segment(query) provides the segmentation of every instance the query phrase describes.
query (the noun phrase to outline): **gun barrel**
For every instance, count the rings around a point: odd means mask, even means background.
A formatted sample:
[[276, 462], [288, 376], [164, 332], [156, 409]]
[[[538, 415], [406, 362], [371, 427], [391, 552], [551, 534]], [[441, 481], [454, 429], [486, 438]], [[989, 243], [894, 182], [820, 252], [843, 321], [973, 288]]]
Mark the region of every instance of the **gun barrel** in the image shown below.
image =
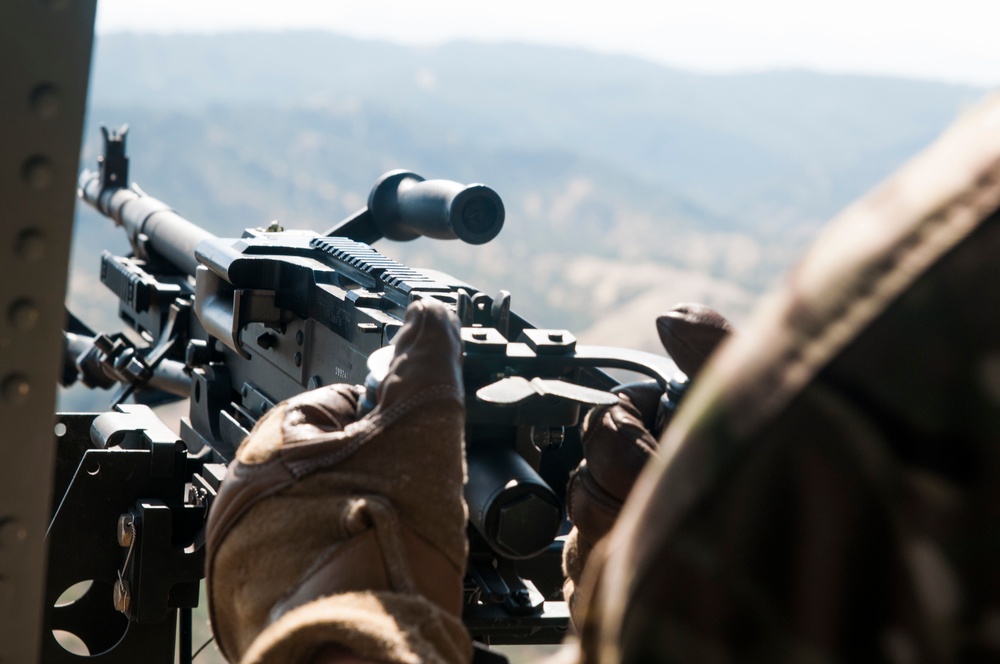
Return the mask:
[[83, 200], [126, 230], [131, 244], [141, 258], [147, 258], [150, 253], [171, 263], [180, 271], [193, 276], [199, 264], [195, 255], [195, 248], [201, 241], [214, 238], [212, 234], [178, 214], [164, 202], [145, 194], [136, 188], [114, 187], [103, 187], [99, 173], [86, 171], [80, 176], [78, 196]]

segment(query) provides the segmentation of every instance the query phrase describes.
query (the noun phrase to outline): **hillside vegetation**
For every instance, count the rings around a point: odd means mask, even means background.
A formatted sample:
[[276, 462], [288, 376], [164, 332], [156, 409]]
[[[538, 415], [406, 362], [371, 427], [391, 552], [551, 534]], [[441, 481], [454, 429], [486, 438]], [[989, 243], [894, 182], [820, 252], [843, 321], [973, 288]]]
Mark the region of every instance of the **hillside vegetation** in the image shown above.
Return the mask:
[[[83, 166], [94, 167], [101, 124], [129, 123], [133, 179], [194, 221], [223, 236], [279, 218], [286, 226], [324, 230], [362, 206], [380, 173], [406, 167], [428, 177], [487, 183], [500, 193], [508, 210], [505, 230], [484, 247], [420, 240], [403, 245], [383, 242], [376, 247], [406, 263], [443, 269], [488, 291], [510, 290], [515, 309], [538, 325], [568, 327], [589, 341], [654, 348], [653, 315], [677, 300], [704, 300], [739, 321], [761, 292], [773, 284], [824, 221], [923, 147], [982, 92], [973, 88], [918, 81], [788, 71], [736, 76], [700, 75], [673, 70], [632, 58], [529, 45], [456, 43], [434, 48], [407, 47], [316, 33], [205, 36], [109, 35], [97, 42]], [[96, 325], [114, 326], [109, 305], [96, 294], [96, 255], [101, 248], [124, 249], [107, 221], [82, 211], [77, 227], [72, 299], [76, 312]]]

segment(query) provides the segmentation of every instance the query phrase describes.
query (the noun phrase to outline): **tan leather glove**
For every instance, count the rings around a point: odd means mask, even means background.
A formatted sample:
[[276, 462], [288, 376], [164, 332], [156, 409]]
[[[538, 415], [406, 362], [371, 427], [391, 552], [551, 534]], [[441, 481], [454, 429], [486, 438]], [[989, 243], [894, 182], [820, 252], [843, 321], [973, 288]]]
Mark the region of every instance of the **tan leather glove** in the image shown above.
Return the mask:
[[[586, 563], [593, 549], [611, 529], [638, 476], [656, 450], [658, 437], [668, 423], [671, 413], [664, 408], [660, 398], [664, 392], [652, 381], [627, 385], [619, 392], [620, 402], [613, 406], [593, 409], [585, 418], [583, 438], [584, 459], [570, 477], [567, 493], [567, 508], [569, 517], [574, 526], [564, 547], [565, 596], [575, 623], [579, 626], [580, 581]], [[713, 351], [732, 331], [731, 325], [721, 314], [706, 306], [698, 304], [679, 304], [656, 320], [656, 325], [662, 345], [681, 370], [692, 380]]]
[[460, 618], [466, 552], [466, 509], [461, 495], [465, 472], [463, 446], [464, 416], [459, 328], [456, 317], [440, 302], [419, 299], [408, 308], [388, 377], [379, 388], [377, 408], [360, 420], [355, 415], [362, 388], [344, 385], [327, 386], [283, 402], [262, 418], [239, 449], [210, 513], [207, 536], [207, 585], [212, 629], [221, 652], [232, 662], [307, 662], [326, 644], [337, 644], [364, 658], [388, 662], [469, 662], [472, 646]]

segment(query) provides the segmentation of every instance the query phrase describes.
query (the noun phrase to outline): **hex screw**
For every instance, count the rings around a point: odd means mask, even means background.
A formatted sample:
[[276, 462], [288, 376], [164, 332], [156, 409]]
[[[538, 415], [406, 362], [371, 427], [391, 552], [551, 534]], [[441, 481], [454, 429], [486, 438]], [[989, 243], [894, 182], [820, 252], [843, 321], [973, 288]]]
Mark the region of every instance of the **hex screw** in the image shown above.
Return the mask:
[[527, 606], [531, 604], [531, 599], [528, 590], [524, 588], [515, 590], [512, 596], [512, 599], [515, 604], [519, 606]]

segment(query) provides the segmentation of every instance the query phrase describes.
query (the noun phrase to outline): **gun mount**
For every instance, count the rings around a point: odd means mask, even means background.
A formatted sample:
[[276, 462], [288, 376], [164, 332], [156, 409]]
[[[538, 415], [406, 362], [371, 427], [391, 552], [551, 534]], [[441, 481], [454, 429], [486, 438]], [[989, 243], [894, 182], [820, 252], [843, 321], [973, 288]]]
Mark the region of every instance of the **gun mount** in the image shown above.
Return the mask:
[[[650, 376], [662, 386], [667, 407], [675, 406], [683, 388], [666, 358], [624, 349], [581, 346], [567, 330], [538, 330], [511, 310], [509, 293], [490, 296], [447, 275], [406, 267], [369, 246], [382, 237], [405, 241], [423, 235], [478, 244], [496, 237], [504, 222], [503, 202], [488, 186], [425, 179], [404, 170], [386, 174], [374, 185], [366, 208], [322, 234], [272, 226], [244, 231], [239, 239], [215, 237], [127, 181], [126, 131], [105, 132], [99, 172], [81, 174], [78, 196], [125, 229], [132, 247], [131, 256], [101, 256], [101, 281], [119, 297], [119, 314], [132, 334], [97, 334], [73, 317], [67, 333], [63, 383], [116, 388], [110, 412], [99, 415], [62, 415], [56, 507], [48, 535], [52, 551], [48, 580], [46, 628], [73, 632], [106, 661], [131, 661], [142, 647], [145, 661], [173, 661], [174, 617], [181, 611], [181, 659], [190, 654], [190, 608], [196, 606], [203, 563], [203, 524], [235, 449], [262, 415], [281, 401], [309, 389], [340, 382], [378, 384], [407, 305], [416, 298], [437, 298], [452, 307], [463, 325], [469, 479], [465, 493], [470, 509], [470, 563], [465, 585], [465, 623], [474, 637], [486, 643], [557, 643], [569, 625], [562, 597], [561, 538], [569, 529], [564, 510], [566, 479], [581, 457], [579, 426], [587, 407], [615, 402], [618, 383], [602, 370], [621, 367]], [[191, 406], [177, 433], [170, 430], [146, 406], [124, 404], [128, 397], [140, 404], [187, 397]], [[94, 581], [90, 591], [68, 607], [53, 607], [62, 590], [86, 578]], [[69, 654], [50, 638], [45, 644], [46, 661], [68, 661]]]

